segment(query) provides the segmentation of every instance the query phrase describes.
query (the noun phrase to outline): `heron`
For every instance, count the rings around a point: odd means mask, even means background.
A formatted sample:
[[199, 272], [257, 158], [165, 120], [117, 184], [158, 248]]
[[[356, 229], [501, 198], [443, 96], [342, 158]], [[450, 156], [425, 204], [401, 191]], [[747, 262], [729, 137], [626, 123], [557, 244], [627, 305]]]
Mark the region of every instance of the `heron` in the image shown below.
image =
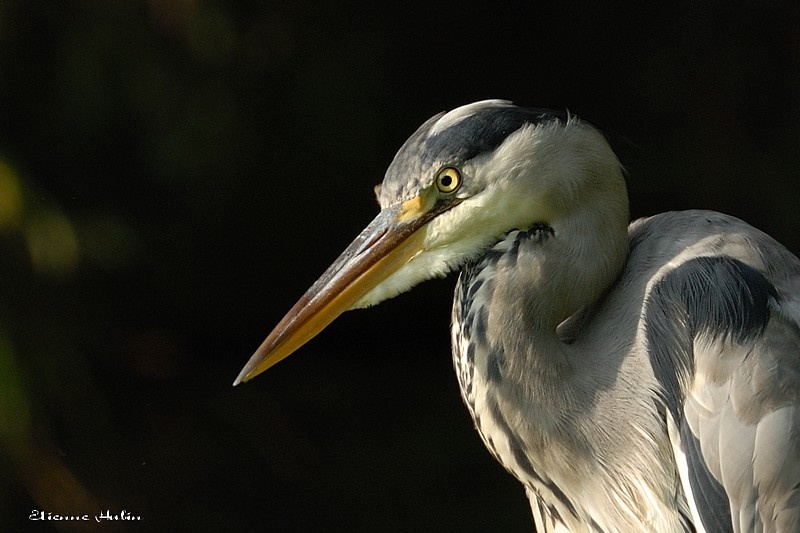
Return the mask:
[[485, 100], [440, 113], [427, 120], [399, 149], [376, 191], [381, 210], [283, 318], [249, 360], [233, 384], [246, 381], [287, 357], [348, 309], [372, 307], [428, 279], [459, 271], [452, 312], [452, 356], [462, 398], [487, 449], [525, 487], [537, 531], [614, 532], [653, 531], [800, 531], [800, 260], [774, 239], [733, 216], [702, 210], [664, 213], [630, 222], [624, 170], [603, 134], [595, 126], [569, 113], [520, 107], [504, 100]]

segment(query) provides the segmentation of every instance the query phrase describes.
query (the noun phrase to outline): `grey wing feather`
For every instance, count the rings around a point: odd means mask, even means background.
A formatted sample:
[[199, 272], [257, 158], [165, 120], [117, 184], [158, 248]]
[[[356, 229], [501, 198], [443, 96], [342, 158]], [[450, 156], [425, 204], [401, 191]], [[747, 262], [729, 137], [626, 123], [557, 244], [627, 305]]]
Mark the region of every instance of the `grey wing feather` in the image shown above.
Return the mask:
[[[702, 500], [712, 498], [720, 485], [728, 497], [733, 531], [800, 531], [800, 409], [798, 405], [798, 374], [800, 358], [800, 339], [795, 331], [787, 344], [779, 346], [769, 338], [782, 337], [780, 330], [797, 329], [774, 317], [764, 332], [763, 338], [755, 340], [750, 348], [716, 340], [695, 348], [697, 368], [684, 405], [686, 436], [682, 438], [690, 471], [711, 473], [707, 483], [692, 488], [699, 512], [707, 531], [719, 531], [720, 516], [706, 508]], [[714, 363], [703, 359], [730, 357], [733, 363], [729, 374], [705, 371], [703, 367]], [[727, 391], [726, 397], [713, 399], [715, 389]]]
[[745, 235], [735, 234], [741, 242], [715, 255], [692, 258], [678, 265], [656, 282], [648, 297], [646, 327], [653, 365], [661, 383], [664, 403], [680, 427], [679, 442], [672, 443], [683, 452], [688, 470], [681, 477], [694, 514], [706, 531], [800, 531], [800, 327], [800, 262], [770, 237], [743, 225]]

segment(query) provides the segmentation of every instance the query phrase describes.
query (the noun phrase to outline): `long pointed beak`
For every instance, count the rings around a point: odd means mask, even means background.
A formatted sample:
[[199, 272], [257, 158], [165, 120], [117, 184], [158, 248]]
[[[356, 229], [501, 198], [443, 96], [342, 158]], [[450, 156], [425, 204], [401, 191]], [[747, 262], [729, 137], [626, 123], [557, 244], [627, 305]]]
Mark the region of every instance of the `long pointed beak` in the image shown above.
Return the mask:
[[427, 196], [423, 194], [415, 198], [385, 209], [370, 223], [290, 310], [258, 348], [234, 381], [234, 385], [251, 379], [288, 356], [314, 337], [343, 312], [349, 309], [373, 288], [401, 267], [422, 250], [424, 233], [419, 230], [437, 214], [443, 210], [425, 200]]

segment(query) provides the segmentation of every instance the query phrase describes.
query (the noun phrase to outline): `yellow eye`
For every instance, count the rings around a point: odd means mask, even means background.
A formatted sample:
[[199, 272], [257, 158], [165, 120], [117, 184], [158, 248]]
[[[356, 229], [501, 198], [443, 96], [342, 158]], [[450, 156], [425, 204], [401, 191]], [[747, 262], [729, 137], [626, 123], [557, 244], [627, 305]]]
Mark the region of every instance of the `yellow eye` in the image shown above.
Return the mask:
[[455, 192], [460, 187], [462, 179], [459, 170], [453, 167], [444, 167], [437, 173], [435, 182], [437, 187], [440, 192], [447, 194]]

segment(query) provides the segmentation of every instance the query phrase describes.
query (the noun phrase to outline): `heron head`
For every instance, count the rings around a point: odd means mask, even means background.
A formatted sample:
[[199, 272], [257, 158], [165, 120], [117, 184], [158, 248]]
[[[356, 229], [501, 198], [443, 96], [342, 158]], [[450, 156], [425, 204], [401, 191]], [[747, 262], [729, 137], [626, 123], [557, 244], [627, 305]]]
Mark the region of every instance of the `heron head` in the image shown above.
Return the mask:
[[293, 307], [252, 356], [234, 383], [248, 380], [291, 354], [347, 309], [371, 306], [405, 291], [424, 280], [442, 276], [484, 253], [509, 231], [544, 224], [553, 226], [593, 203], [622, 214], [627, 224], [627, 198], [618, 161], [600, 132], [566, 113], [521, 108], [503, 100], [488, 100], [470, 104], [428, 119], [400, 148], [375, 193], [382, 210]]

